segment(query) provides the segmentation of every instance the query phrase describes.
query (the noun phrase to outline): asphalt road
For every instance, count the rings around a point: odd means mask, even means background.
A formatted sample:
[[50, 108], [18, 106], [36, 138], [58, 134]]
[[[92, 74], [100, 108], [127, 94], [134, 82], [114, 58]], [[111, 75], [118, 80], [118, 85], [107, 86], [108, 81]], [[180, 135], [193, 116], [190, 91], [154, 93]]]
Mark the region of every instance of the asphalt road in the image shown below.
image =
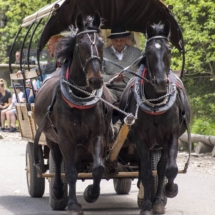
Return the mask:
[[[25, 165], [25, 151], [26, 143], [17, 138], [15, 141], [4, 141], [0, 139], [0, 215], [43, 215], [68, 214], [68, 211], [56, 212], [51, 209], [49, 205], [49, 197], [48, 182], [46, 182], [46, 190], [43, 198], [31, 198], [28, 193], [26, 184]], [[215, 176], [201, 173], [193, 171], [189, 171], [186, 175], [178, 175], [176, 182], [179, 184], [179, 195], [173, 199], [169, 199], [166, 208], [166, 215], [215, 215]], [[129, 195], [119, 196], [115, 194], [112, 180], [108, 181], [102, 181], [101, 186], [101, 195], [98, 201], [92, 205], [85, 202], [82, 196], [83, 192], [87, 185], [91, 183], [90, 181], [80, 182], [77, 183], [77, 193], [78, 199], [84, 209], [84, 215], [124, 215], [128, 214], [133, 215], [138, 215], [140, 210], [137, 207], [136, 201], [137, 197], [137, 192], [136, 181], [133, 181], [131, 191]]]

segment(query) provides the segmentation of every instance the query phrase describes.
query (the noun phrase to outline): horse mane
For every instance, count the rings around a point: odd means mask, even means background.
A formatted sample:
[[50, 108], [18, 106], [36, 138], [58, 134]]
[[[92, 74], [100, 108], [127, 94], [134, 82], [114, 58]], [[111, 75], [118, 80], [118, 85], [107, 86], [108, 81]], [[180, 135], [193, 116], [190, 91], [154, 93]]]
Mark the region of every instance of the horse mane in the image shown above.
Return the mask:
[[[56, 51], [56, 57], [59, 62], [64, 62], [66, 58], [67, 59], [73, 59], [73, 53], [75, 48], [76, 42], [76, 35], [78, 31], [78, 29], [73, 26], [70, 26], [70, 30], [68, 36], [66, 36], [58, 42], [58, 45], [60, 49], [57, 53]], [[91, 16], [87, 16], [84, 22], [84, 30], [95, 30], [99, 32], [97, 33], [100, 33], [101, 29], [94, 26], [93, 25], [93, 19]]]
[[157, 23], [159, 24], [155, 24], [155, 23], [151, 25], [151, 30], [149, 36], [148, 34], [148, 39], [154, 36], [165, 36], [166, 34], [166, 32], [164, 30], [164, 24], [161, 22]]
[[[166, 34], [166, 32], [164, 30], [164, 25], [160, 20], [160, 22], [156, 24], [157, 23], [152, 24], [151, 26], [151, 30], [149, 34], [147, 35], [149, 40], [151, 37], [158, 36], [165, 36]], [[146, 62], [146, 57], [144, 57], [138, 64], [139, 67], [141, 64], [144, 64], [145, 66]]]

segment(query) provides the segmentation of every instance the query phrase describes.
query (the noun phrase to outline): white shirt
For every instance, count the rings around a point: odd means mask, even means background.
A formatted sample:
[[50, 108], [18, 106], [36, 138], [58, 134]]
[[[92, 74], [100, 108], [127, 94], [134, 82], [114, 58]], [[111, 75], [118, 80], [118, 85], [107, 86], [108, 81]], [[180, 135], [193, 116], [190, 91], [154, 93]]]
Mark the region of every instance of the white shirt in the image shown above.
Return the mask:
[[117, 51], [115, 49], [112, 44], [111, 48], [113, 49], [114, 53], [119, 60], [122, 60], [124, 53], [125, 49], [126, 51], [127, 46], [125, 45], [124, 49], [120, 52], [122, 53], [120, 53]]
[[[12, 95], [12, 103], [14, 107], [17, 102], [16, 96], [15, 93]], [[23, 96], [23, 92], [21, 92], [18, 94], [17, 95], [19, 99], [19, 103], [20, 102]]]

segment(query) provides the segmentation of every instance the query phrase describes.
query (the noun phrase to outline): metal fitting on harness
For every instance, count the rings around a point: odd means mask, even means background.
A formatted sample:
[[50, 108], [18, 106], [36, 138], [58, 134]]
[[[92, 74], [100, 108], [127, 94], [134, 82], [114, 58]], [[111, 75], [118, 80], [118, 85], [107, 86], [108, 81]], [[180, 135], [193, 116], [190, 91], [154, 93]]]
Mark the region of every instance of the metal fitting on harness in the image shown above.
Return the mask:
[[131, 113], [124, 118], [124, 123], [128, 125], [129, 126], [133, 125], [135, 122], [136, 118], [134, 117], [132, 113]]

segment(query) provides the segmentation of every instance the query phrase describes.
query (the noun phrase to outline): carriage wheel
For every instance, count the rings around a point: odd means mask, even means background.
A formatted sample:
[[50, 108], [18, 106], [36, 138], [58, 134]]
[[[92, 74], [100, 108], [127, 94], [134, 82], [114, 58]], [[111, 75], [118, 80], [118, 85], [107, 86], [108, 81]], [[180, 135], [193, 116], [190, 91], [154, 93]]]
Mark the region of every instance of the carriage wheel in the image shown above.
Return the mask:
[[[29, 142], [28, 142], [27, 146], [26, 147], [26, 175], [27, 181], [28, 191], [31, 197], [36, 197], [38, 198], [43, 196], [45, 189], [45, 179], [43, 178], [38, 178], [37, 175], [37, 171], [34, 165], [33, 145], [33, 143]], [[42, 171], [44, 171], [44, 163], [42, 147], [43, 146], [39, 146], [38, 155], [40, 164], [39, 162], [39, 164]]]
[[[152, 171], [155, 170], [157, 170], [157, 166], [161, 156], [162, 151], [160, 150], [155, 150], [151, 151], [151, 165]], [[154, 202], [156, 193], [157, 192], [158, 180], [158, 176], [153, 176], [152, 183], [151, 195], [151, 199], [152, 203]], [[164, 194], [163, 192], [162, 194], [165, 206], [167, 203], [167, 198]], [[163, 188], [167, 183], [167, 179], [165, 176], [164, 181]]]
[[114, 178], [113, 181], [115, 191], [118, 195], [122, 195], [129, 194], [129, 193], [131, 189], [132, 180], [130, 179], [125, 178], [123, 179]]
[[[160, 159], [161, 155], [161, 150], [154, 150], [152, 151], [151, 152], [151, 166], [152, 170], [157, 170], [157, 165]], [[156, 193], [157, 192], [158, 180], [158, 176], [153, 176], [152, 180], [151, 193], [151, 199], [152, 203], [154, 202]], [[142, 209], [143, 201], [144, 199], [138, 197], [138, 206], [141, 210]], [[167, 197], [163, 194], [162, 194], [165, 206], [167, 203]], [[166, 177], [165, 176], [164, 181], [163, 188], [166, 185], [167, 181]]]
[[[50, 178], [49, 185], [49, 203], [52, 209], [55, 210], [64, 210], [66, 208], [68, 199], [68, 191], [67, 184], [65, 178], [62, 179], [62, 181], [64, 185], [64, 195], [62, 199], [63, 200], [57, 200], [53, 198], [52, 193], [52, 189], [54, 182], [54, 178]], [[49, 173], [55, 173], [55, 164], [50, 150], [49, 157]], [[65, 173], [65, 162], [63, 161], [61, 165], [61, 172], [64, 173]]]

